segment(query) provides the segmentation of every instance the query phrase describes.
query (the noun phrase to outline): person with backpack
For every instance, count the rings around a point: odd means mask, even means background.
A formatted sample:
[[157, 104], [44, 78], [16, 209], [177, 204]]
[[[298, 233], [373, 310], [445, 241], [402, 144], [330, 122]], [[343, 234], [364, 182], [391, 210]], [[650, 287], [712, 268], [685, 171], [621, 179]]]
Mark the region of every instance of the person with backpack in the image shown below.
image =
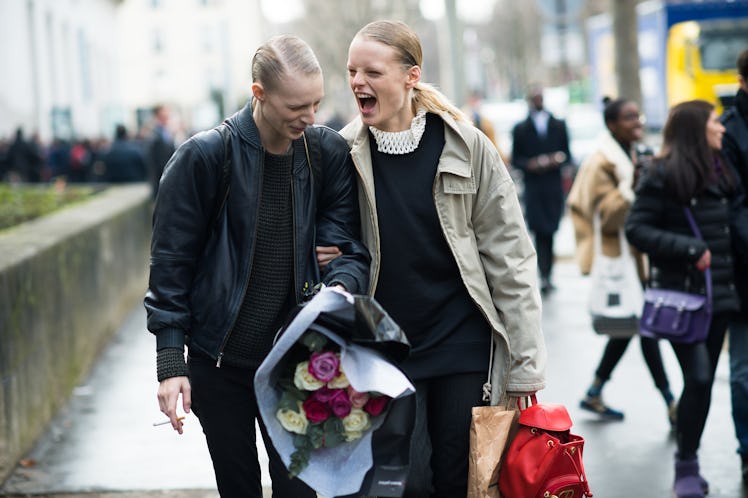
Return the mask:
[[[246, 106], [215, 129], [199, 133], [179, 147], [164, 170], [154, 208], [149, 287], [145, 299], [148, 328], [156, 336], [157, 352], [158, 401], [161, 411], [168, 416], [174, 430], [183, 433], [183, 423], [177, 412], [178, 398], [185, 413], [193, 408], [205, 433], [221, 497], [262, 497], [262, 490], [254, 424], [258, 422], [268, 454], [274, 496], [315, 497], [314, 491], [297, 478], [291, 480], [259, 417], [253, 382], [255, 372], [272, 347], [274, 336], [294, 306], [303, 301], [306, 292], [320, 282], [358, 294], [368, 288], [369, 253], [359, 241], [359, 219], [354, 171], [345, 140], [329, 127], [312, 127], [323, 93], [323, 78], [319, 62], [310, 47], [297, 37], [283, 35], [269, 39], [257, 49], [252, 61], [252, 98]], [[315, 245], [337, 245], [341, 255], [326, 265], [322, 274], [316, 262]], [[184, 358], [185, 344], [188, 352], [187, 364]]]
[[358, 174], [363, 239], [372, 255], [370, 292], [403, 330], [411, 344], [411, 354], [400, 366], [416, 386], [416, 409], [405, 497], [464, 497], [467, 492], [471, 411], [489, 397], [492, 404], [535, 393], [545, 387], [546, 350], [541, 328], [541, 305], [534, 249], [523, 218], [515, 186], [495, 147], [444, 95], [422, 80], [423, 47], [416, 32], [403, 22], [383, 20], [364, 25], [349, 44], [347, 68], [349, 85], [358, 105], [359, 115], [340, 132], [349, 143]]

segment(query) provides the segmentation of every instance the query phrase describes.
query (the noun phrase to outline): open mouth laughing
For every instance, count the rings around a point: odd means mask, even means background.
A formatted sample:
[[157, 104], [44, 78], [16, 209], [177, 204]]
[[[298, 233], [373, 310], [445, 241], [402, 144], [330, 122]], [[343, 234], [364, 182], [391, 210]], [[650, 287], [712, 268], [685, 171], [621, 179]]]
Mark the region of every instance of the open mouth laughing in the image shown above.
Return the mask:
[[356, 97], [358, 101], [360, 112], [365, 115], [372, 113], [376, 104], [377, 100], [374, 96], [366, 93], [356, 92]]

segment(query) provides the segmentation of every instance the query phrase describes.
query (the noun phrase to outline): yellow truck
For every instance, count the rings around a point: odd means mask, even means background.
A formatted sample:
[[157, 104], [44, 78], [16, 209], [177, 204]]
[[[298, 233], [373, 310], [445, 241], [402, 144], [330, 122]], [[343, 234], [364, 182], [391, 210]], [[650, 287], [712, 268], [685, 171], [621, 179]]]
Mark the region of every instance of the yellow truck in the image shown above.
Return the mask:
[[[637, 7], [638, 36], [642, 106], [648, 128], [660, 128], [664, 123], [669, 107], [684, 100], [701, 99], [713, 102], [719, 112], [731, 103], [737, 90], [736, 60], [740, 52], [748, 48], [748, 0], [660, 1], [641, 2]], [[611, 21], [609, 14], [592, 17], [588, 22], [589, 47], [593, 93], [597, 96], [608, 95], [617, 96], [613, 66], [614, 57]]]

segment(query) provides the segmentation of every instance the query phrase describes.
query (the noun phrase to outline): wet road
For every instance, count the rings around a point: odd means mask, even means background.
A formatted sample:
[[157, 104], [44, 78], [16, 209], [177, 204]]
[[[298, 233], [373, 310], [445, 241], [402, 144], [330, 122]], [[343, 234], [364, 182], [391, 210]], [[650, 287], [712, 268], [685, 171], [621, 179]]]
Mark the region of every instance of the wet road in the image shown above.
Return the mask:
[[[180, 437], [167, 426], [153, 427], [152, 422], [163, 419], [156, 405], [155, 355], [153, 338], [145, 330], [145, 311], [139, 306], [134, 309], [85, 382], [76, 391], [67, 407], [57, 416], [35, 449], [27, 457], [32, 465], [18, 468], [0, 490], [0, 496], [34, 496], [118, 498], [217, 498], [212, 468], [197, 419], [191, 415], [186, 419], [185, 434]], [[544, 301], [544, 328], [549, 352], [548, 387], [539, 394], [539, 400], [566, 404], [574, 422], [573, 432], [586, 438], [584, 461], [591, 488], [596, 498], [669, 497], [673, 474], [674, 443], [667, 420], [665, 406], [645, 367], [637, 339], [633, 341], [604, 393], [607, 403], [626, 412], [623, 422], [603, 422], [576, 407], [591, 378], [606, 341], [592, 332], [585, 310], [588, 280], [580, 276], [570, 258], [572, 243], [568, 225], [564, 225], [557, 239], [557, 251], [562, 259], [555, 268], [556, 291]], [[730, 409], [727, 357], [722, 355], [714, 388], [712, 407], [700, 450], [702, 473], [711, 483], [710, 498], [748, 498], [742, 487]], [[674, 393], [681, 389], [680, 372], [670, 347], [664, 343], [662, 349]]]

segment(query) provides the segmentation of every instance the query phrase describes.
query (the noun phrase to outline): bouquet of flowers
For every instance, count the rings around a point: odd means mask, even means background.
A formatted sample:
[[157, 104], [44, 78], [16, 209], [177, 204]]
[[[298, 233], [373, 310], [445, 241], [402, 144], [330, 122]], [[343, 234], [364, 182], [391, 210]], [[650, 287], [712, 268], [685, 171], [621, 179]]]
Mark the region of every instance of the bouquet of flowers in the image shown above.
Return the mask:
[[408, 466], [407, 458], [415, 411], [414, 386], [396, 364], [410, 348], [401, 330], [371, 297], [353, 295], [331, 288], [324, 288], [312, 299], [297, 310], [256, 372], [254, 383], [259, 412], [270, 439], [291, 475], [297, 476], [322, 496], [342, 496], [359, 493], [375, 496], [401, 497], [404, 490], [404, 481]]
[[290, 477], [295, 477], [308, 465], [311, 451], [321, 448], [333, 448], [345, 442], [350, 442], [361, 438], [364, 432], [372, 427], [372, 417], [382, 416], [391, 397], [375, 392], [358, 392], [350, 384], [340, 362], [340, 348], [321, 334], [310, 329], [297, 342], [304, 347], [302, 359], [291, 364], [286, 373], [277, 380], [282, 390], [276, 415], [282, 427], [293, 435], [293, 443], [296, 450], [291, 456], [289, 471]]

